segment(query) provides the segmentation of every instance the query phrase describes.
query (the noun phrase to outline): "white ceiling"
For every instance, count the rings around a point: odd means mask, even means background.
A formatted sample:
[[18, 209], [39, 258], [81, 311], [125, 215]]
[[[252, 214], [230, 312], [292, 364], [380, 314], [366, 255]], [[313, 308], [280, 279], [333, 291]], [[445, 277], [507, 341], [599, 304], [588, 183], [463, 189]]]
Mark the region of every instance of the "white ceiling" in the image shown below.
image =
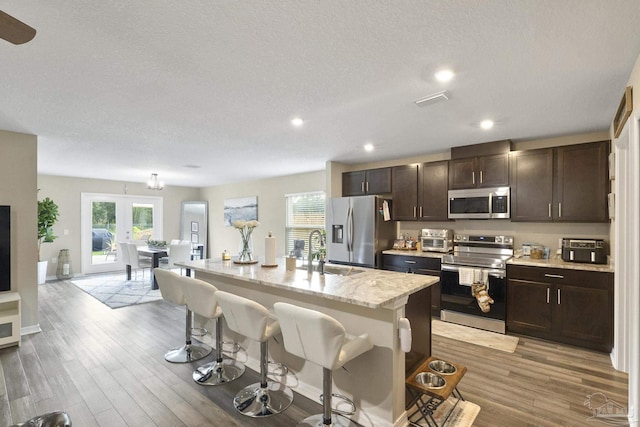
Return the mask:
[[[0, 39], [0, 129], [39, 135], [38, 172], [44, 174], [100, 178], [145, 182], [153, 171], [169, 185], [207, 186], [324, 169], [326, 160], [359, 163], [446, 151], [449, 147], [509, 138], [517, 141], [608, 129], [640, 49], [640, 0], [531, 0], [511, 1], [443, 0], [346, 1], [342, 0], [150, 1], [72, 1], [0, 0], [0, 9], [38, 29], [34, 40], [18, 47]], [[443, 89], [451, 99], [418, 109], [413, 101]], [[448, 66], [458, 73], [450, 83], [436, 83], [433, 72]], [[477, 124], [487, 117], [497, 122], [492, 131], [482, 131]], [[293, 128], [289, 122], [295, 115], [306, 119], [303, 128]], [[374, 153], [364, 153], [361, 146], [368, 141], [376, 145]]]

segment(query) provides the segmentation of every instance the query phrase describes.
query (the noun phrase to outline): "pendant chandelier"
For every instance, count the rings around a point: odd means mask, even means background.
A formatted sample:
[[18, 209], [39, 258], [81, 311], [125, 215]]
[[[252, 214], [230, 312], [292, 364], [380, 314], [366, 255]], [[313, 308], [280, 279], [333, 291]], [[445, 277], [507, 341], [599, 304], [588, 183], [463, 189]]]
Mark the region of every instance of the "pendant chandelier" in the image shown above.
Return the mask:
[[156, 173], [152, 173], [150, 178], [147, 183], [148, 185], [148, 189], [157, 190], [162, 190], [164, 187], [164, 183], [158, 180], [158, 174]]

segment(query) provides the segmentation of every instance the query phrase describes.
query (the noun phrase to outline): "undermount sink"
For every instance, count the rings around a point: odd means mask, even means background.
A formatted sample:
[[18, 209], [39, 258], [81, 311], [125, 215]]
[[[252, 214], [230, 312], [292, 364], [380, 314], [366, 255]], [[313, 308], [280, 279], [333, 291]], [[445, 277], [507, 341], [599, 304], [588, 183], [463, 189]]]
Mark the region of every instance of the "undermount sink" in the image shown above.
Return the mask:
[[345, 267], [329, 266], [324, 265], [324, 273], [327, 274], [332, 275], [349, 276], [357, 274], [364, 272], [364, 270], [346, 266]]
[[[350, 276], [364, 272], [364, 270], [355, 268], [354, 267], [346, 266], [324, 265], [324, 275]], [[304, 270], [308, 269], [307, 265], [302, 265], [297, 267], [299, 269]], [[318, 273], [317, 266], [314, 262], [313, 269], [313, 273]]]

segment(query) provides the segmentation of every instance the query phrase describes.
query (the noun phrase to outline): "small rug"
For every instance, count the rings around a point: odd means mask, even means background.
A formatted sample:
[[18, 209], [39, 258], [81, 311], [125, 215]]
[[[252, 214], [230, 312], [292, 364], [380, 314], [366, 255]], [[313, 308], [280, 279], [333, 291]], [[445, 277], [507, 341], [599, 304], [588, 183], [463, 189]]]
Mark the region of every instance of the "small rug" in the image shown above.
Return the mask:
[[513, 353], [515, 350], [519, 341], [519, 338], [469, 327], [433, 319], [432, 322], [432, 333], [441, 336], [472, 344], [500, 350], [506, 352]]
[[[468, 401], [463, 401], [453, 397], [450, 397], [437, 408], [433, 416], [438, 425], [442, 425], [446, 418], [446, 426], [451, 427], [471, 427], [480, 410], [480, 406]], [[420, 414], [412, 415], [409, 420], [411, 425], [416, 426], [430, 426], [424, 419], [420, 419]], [[406, 412], [410, 415], [416, 411], [417, 407], [414, 405]]]
[[71, 280], [71, 283], [109, 307], [113, 309], [138, 304], [154, 301], [162, 299], [159, 289], [155, 290], [151, 290], [151, 283], [149, 278], [142, 280], [131, 280], [127, 281], [124, 273], [105, 275], [107, 274], [91, 275]]

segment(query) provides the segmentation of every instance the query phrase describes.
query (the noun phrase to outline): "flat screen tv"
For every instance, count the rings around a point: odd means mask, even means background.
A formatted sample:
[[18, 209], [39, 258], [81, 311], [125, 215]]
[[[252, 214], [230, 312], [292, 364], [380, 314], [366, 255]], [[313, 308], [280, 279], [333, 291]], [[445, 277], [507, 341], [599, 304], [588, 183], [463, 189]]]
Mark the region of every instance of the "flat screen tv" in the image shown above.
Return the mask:
[[9, 291], [11, 290], [11, 279], [10, 268], [11, 262], [10, 251], [11, 243], [10, 234], [11, 236], [10, 227], [10, 206], [0, 206], [0, 292]]

